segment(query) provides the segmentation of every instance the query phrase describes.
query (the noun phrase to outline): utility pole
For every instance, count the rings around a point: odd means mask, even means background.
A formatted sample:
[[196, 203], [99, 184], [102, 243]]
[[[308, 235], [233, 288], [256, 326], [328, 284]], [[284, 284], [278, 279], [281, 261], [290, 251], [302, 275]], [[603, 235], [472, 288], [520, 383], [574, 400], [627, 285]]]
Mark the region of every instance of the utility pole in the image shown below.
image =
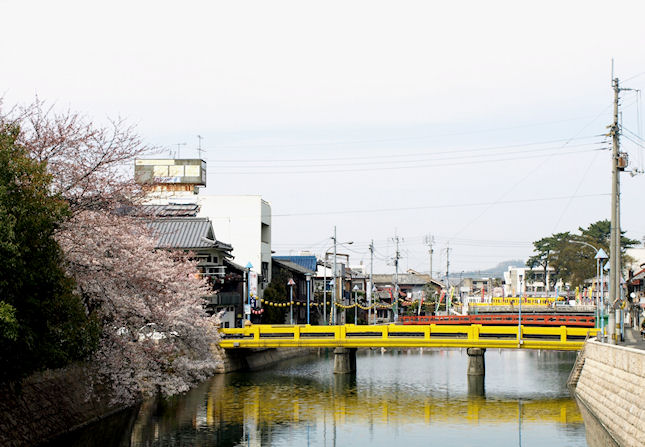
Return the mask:
[[374, 287], [373, 282], [373, 262], [374, 248], [373, 239], [372, 239], [369, 246], [370, 254], [370, 278], [369, 282], [370, 282], [368, 294], [369, 299], [368, 306], [368, 325], [371, 324], [371, 316], [372, 310], [371, 308], [373, 300], [372, 299], [372, 292]]
[[430, 279], [434, 278], [433, 277], [433, 250], [434, 236], [432, 235], [427, 235], [425, 238], [425, 242], [428, 246], [429, 248], [428, 253], [429, 251], [429, 271]]
[[450, 292], [449, 269], [450, 262], [449, 261], [449, 255], [450, 251], [449, 244], [448, 242], [446, 249], [446, 283], [447, 287], [446, 296], [446, 315], [449, 315], [451, 302]]
[[400, 257], [399, 244], [399, 237], [395, 233], [395, 237], [393, 239], [396, 245], [395, 252], [394, 262], [395, 266], [395, 282], [393, 302], [394, 322], [398, 322], [398, 300], [399, 296], [398, 275], [398, 266]]
[[327, 300], [327, 263], [327, 254], [328, 250], [327, 248], [324, 255], [323, 272], [323, 325], [327, 325], [327, 308], [326, 304]]
[[[620, 147], [619, 104], [619, 95], [621, 90], [618, 78], [612, 78], [612, 83], [614, 93], [613, 122], [611, 126], [609, 135], [612, 137], [612, 155], [611, 159], [612, 179], [611, 212], [610, 243], [610, 264], [609, 297], [610, 306], [609, 315], [609, 335], [612, 343], [616, 342], [616, 324], [615, 311], [616, 305], [621, 298], [621, 265], [620, 258], [621, 254], [620, 241], [621, 234], [620, 227], [620, 171], [624, 170], [626, 164], [624, 156], [620, 152]], [[613, 60], [612, 62], [612, 77], [613, 77]]]
[[336, 258], [337, 254], [336, 247], [337, 243], [336, 230], [336, 226], [334, 226], [334, 231], [333, 240], [334, 244], [333, 265], [333, 297], [330, 311], [333, 312], [332, 321], [335, 326], [336, 323], [336, 300], [337, 294], [336, 273], [337, 269]]

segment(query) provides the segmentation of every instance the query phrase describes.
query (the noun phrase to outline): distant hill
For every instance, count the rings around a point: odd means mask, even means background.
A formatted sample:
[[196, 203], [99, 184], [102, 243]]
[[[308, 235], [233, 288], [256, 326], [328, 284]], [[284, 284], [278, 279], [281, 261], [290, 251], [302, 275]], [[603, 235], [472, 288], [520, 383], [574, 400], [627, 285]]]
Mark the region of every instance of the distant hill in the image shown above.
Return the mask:
[[503, 272], [507, 271], [509, 266], [512, 267], [525, 267], [525, 261], [521, 260], [509, 260], [501, 262], [494, 267], [488, 269], [472, 271], [464, 271], [463, 273], [459, 272], [460, 273], [455, 272], [450, 275], [450, 278], [459, 278], [460, 276], [466, 278], [496, 277], [503, 277]]

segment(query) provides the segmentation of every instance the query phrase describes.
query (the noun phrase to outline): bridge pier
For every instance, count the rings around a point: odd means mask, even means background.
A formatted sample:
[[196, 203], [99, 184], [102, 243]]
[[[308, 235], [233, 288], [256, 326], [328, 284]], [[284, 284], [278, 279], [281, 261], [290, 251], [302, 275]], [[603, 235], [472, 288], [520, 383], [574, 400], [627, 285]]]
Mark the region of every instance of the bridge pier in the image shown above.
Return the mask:
[[356, 372], [356, 354], [357, 348], [346, 348], [338, 347], [334, 349], [334, 374], [347, 374]]
[[485, 396], [485, 377], [482, 375], [467, 375], [467, 390], [469, 396], [481, 396], [481, 397]]
[[485, 387], [484, 383], [485, 375], [485, 361], [484, 356], [486, 349], [484, 348], [467, 348], [468, 362], [467, 376], [468, 386], [468, 394], [472, 396], [485, 396]]
[[486, 349], [484, 348], [467, 348], [468, 361], [468, 365], [467, 376], [485, 376], [485, 363], [484, 356]]

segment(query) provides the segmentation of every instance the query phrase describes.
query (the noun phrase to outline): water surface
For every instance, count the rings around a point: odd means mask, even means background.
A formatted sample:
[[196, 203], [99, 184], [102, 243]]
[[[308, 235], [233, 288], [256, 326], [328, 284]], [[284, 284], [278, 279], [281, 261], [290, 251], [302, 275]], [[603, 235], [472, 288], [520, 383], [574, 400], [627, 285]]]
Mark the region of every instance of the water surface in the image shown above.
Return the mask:
[[194, 446], [414, 446], [418, 445], [499, 446], [586, 446], [584, 426], [580, 412], [565, 386], [576, 353], [537, 351], [510, 351], [490, 350], [486, 352], [486, 376], [483, 384], [468, 383], [466, 372], [468, 358], [464, 350], [411, 350], [358, 352], [356, 375], [333, 375], [333, 354], [325, 351], [318, 356], [284, 362], [276, 368], [257, 372], [218, 375], [183, 396], [143, 404], [126, 442], [135, 447], [187, 445]]

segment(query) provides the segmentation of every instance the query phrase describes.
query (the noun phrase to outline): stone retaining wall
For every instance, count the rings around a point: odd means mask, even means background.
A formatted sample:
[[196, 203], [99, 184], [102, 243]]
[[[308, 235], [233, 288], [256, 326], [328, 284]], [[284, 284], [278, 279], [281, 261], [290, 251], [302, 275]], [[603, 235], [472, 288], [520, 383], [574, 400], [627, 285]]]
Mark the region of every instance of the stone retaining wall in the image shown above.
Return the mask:
[[645, 440], [645, 351], [632, 348], [600, 343], [594, 340], [589, 340], [585, 346], [584, 363], [575, 391], [576, 395], [594, 414], [621, 446], [626, 447], [644, 446]]
[[92, 373], [86, 365], [73, 365], [63, 369], [47, 371], [35, 374], [24, 380], [20, 392], [14, 388], [4, 387], [0, 389], [0, 446], [32, 446], [60, 435], [120, 411], [124, 407], [111, 405], [108, 393], [102, 388], [91, 383]]
[[[88, 365], [77, 364], [58, 370], [51, 370], [35, 374], [24, 380], [20, 391], [8, 387], [0, 388], [0, 446], [15, 447], [32, 446], [44, 443], [55, 438], [57, 445], [65, 445], [64, 441], [58, 442], [61, 436], [67, 434], [72, 438], [76, 435], [70, 432], [102, 419], [113, 416], [117, 419], [132, 422], [136, 416], [136, 410], [117, 415], [126, 407], [111, 405], [109, 391], [92, 381], [93, 373]], [[254, 370], [266, 367], [286, 359], [310, 354], [316, 350], [301, 348], [269, 349], [243, 349], [226, 351], [215, 345], [214, 351], [220, 360], [220, 366], [217, 372], [223, 373], [241, 370]], [[105, 439], [107, 434], [98, 434]]]

